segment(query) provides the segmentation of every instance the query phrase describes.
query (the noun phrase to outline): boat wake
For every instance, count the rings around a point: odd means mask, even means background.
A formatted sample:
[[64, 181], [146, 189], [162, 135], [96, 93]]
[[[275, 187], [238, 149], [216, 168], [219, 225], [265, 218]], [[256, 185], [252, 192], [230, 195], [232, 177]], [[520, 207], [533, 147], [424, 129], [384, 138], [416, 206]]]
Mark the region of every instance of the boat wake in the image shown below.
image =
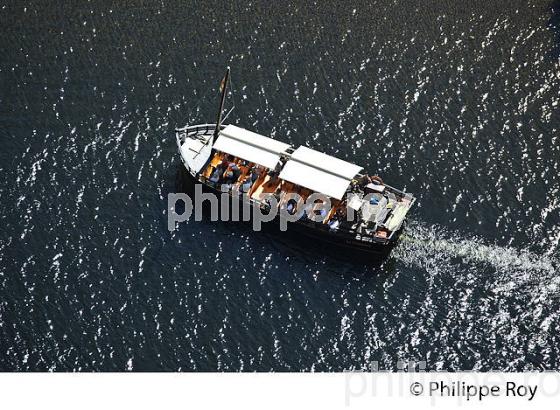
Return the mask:
[[538, 285], [540, 289], [550, 295], [560, 290], [560, 278], [557, 274], [560, 268], [560, 262], [553, 256], [536, 254], [527, 250], [488, 244], [482, 239], [476, 237], [466, 238], [455, 233], [451, 233], [438, 226], [429, 226], [416, 222], [411, 222], [402, 238], [402, 244], [396, 248], [393, 255], [402, 262], [428, 270], [436, 264], [440, 266], [456, 263], [461, 266], [473, 266], [492, 269], [496, 278], [494, 291], [508, 292], [514, 289], [520, 290], [529, 288], [534, 289], [534, 285]]

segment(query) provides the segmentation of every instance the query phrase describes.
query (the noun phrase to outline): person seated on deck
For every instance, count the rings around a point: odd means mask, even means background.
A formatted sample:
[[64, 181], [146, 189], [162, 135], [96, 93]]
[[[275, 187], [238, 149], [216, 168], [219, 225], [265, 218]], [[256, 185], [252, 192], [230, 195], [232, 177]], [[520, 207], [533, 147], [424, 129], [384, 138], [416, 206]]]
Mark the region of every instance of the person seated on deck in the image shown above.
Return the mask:
[[234, 174], [234, 179], [235, 179], [234, 183], [238, 179], [241, 173], [241, 170], [237, 164], [233, 163], [231, 166], [231, 168]]
[[286, 207], [287, 212], [291, 215], [293, 215], [296, 213], [297, 209], [297, 201], [293, 198], [292, 198], [288, 200]]
[[261, 173], [261, 169], [258, 165], [251, 170], [250, 175], [251, 182], [253, 183], [260, 177]]
[[260, 174], [260, 168], [256, 167], [250, 170], [248, 174], [245, 178], [241, 186], [241, 191], [247, 193], [249, 192], [253, 184], [258, 178]]
[[260, 205], [260, 209], [261, 211], [264, 215], [268, 215], [270, 212], [272, 207], [269, 199], [267, 198], [266, 197]]
[[219, 164], [212, 173], [209, 179], [209, 181], [214, 183], [216, 184], [220, 182], [221, 177], [223, 173], [223, 170]]
[[347, 203], [348, 202], [344, 201], [335, 213], [339, 222], [339, 226], [344, 227], [342, 228], [350, 229], [351, 227], [354, 223], [356, 219], [356, 212], [354, 212], [349, 215], [348, 212]]
[[223, 169], [227, 169], [231, 163], [232, 163], [234, 159], [233, 156], [229, 155], [225, 156], [220, 164], [223, 168]]
[[228, 167], [224, 173], [224, 180], [226, 184], [234, 184], [239, 176], [241, 172], [238, 166], [234, 163], [230, 163]]
[[240, 189], [241, 187], [241, 192], [246, 193], [248, 193], [250, 190], [252, 186], [252, 181], [250, 177], [248, 176], [242, 183]]

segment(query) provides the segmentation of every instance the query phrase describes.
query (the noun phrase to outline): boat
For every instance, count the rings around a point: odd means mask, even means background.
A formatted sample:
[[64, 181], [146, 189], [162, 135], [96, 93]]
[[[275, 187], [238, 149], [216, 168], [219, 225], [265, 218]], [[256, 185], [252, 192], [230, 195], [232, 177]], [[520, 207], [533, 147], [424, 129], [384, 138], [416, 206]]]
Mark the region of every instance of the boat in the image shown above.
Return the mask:
[[[387, 255], [397, 242], [404, 228], [407, 216], [416, 200], [413, 195], [388, 185], [377, 175], [369, 176], [360, 166], [304, 146], [294, 147], [287, 143], [256, 133], [233, 124], [225, 124], [222, 118], [230, 74], [229, 67], [220, 85], [221, 96], [216, 122], [183, 126], [175, 130], [177, 145], [185, 173], [192, 183], [201, 186], [205, 192], [229, 196], [232, 201], [240, 201], [265, 214], [274, 211], [274, 223], [298, 209], [296, 218], [291, 218], [287, 230], [321, 243], [330, 245], [343, 252], [368, 256], [375, 255]], [[321, 209], [321, 201], [308, 203], [310, 199], [316, 197], [326, 198], [330, 206], [326, 209]]]

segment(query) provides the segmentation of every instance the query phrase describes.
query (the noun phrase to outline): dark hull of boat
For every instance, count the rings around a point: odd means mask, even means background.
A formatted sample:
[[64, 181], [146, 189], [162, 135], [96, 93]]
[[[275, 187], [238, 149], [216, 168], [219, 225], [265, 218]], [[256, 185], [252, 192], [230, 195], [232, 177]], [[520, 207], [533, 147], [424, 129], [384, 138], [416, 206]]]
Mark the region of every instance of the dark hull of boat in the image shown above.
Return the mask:
[[[317, 227], [315, 223], [289, 222], [287, 230], [283, 232], [279, 229], [279, 216], [272, 220], [262, 224], [263, 231], [269, 232], [274, 231], [279, 235], [286, 236], [299, 242], [302, 240], [307, 248], [310, 244], [317, 250], [325, 252], [336, 252], [335, 256], [345, 258], [365, 258], [369, 260], [373, 259], [377, 261], [384, 260], [396, 244], [403, 228], [396, 232], [392, 240], [386, 243], [366, 242], [349, 237], [345, 237], [337, 232], [333, 232], [325, 225]], [[192, 194], [196, 184], [201, 184], [203, 192], [211, 193], [220, 196], [222, 192], [211, 186], [200, 181], [193, 175], [181, 164], [180, 181], [179, 189], [184, 192]]]

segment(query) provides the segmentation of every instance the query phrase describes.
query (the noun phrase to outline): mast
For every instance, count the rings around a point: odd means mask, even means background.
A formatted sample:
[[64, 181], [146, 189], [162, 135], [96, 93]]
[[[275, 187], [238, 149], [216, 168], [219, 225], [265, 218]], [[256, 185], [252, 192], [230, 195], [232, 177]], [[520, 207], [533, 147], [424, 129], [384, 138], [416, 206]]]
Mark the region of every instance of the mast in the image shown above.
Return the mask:
[[214, 143], [217, 137], [220, 130], [221, 123], [222, 117], [222, 113], [224, 105], [228, 82], [229, 78], [230, 68], [228, 67], [225, 75], [221, 83], [221, 96], [220, 105], [217, 118], [216, 126], [213, 137], [212, 144]]

